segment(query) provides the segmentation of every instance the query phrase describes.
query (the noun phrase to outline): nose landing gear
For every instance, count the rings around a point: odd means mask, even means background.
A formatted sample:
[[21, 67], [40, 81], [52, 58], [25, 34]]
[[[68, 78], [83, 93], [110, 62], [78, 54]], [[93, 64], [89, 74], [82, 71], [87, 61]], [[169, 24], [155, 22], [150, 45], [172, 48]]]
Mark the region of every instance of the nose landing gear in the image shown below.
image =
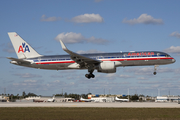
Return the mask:
[[157, 70], [158, 65], [154, 65], [154, 70], [153, 74], [156, 75], [157, 74], [156, 70]]

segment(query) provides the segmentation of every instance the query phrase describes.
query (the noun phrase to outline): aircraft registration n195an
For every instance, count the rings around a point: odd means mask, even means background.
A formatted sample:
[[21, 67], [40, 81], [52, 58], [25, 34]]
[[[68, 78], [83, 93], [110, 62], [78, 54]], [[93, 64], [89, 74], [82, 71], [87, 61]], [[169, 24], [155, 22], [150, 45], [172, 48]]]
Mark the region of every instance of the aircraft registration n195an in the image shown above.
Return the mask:
[[175, 59], [166, 53], [157, 51], [143, 51], [137, 52], [133, 51], [129, 52], [104, 53], [78, 54], [69, 50], [60, 39], [60, 42], [63, 50], [69, 54], [70, 55], [55, 55], [47, 56], [41, 55], [38, 53], [25, 41], [15, 32], [9, 32], [8, 34], [18, 57], [18, 59], [16, 58], [8, 57], [11, 61], [10, 63], [17, 65], [41, 69], [59, 70], [74, 69], [87, 69], [89, 73], [84, 76], [88, 78], [88, 79], [96, 77], [93, 73], [94, 70], [97, 70], [98, 72], [107, 73], [115, 73], [117, 67], [134, 66], [145, 66], [154, 65], [154, 70], [153, 74], [156, 75], [156, 70], [158, 65], [162, 65], [174, 63]]

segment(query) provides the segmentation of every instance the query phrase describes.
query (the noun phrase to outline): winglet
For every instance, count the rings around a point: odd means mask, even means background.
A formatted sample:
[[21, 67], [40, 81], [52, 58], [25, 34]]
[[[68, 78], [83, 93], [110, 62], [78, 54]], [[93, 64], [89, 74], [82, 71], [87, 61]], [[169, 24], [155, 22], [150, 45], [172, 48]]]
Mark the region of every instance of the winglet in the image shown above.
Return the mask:
[[62, 41], [61, 39], [60, 42], [63, 50], [69, 50], [67, 48]]

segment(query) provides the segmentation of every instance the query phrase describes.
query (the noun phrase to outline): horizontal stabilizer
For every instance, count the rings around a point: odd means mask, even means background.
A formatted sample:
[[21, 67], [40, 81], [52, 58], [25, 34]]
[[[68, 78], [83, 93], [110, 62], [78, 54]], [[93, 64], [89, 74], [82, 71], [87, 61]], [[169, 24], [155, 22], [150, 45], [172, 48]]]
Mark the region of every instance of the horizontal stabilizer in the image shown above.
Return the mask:
[[23, 60], [24, 59], [19, 59], [10, 57], [6, 57], [9, 59], [13, 61], [24, 63], [31, 63], [31, 62]]

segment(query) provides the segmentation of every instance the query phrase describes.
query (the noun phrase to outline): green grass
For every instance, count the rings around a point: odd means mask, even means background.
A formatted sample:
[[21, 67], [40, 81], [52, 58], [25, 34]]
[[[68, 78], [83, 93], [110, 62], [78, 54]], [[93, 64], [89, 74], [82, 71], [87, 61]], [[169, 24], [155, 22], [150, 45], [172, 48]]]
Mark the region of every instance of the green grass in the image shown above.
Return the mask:
[[0, 120], [140, 120], [145, 120], [143, 119], [150, 120], [180, 120], [180, 109], [178, 108], [72, 108], [52, 107], [35, 107], [23, 108], [25, 107], [20, 108], [16, 108], [12, 107], [13, 108], [0, 108]]

